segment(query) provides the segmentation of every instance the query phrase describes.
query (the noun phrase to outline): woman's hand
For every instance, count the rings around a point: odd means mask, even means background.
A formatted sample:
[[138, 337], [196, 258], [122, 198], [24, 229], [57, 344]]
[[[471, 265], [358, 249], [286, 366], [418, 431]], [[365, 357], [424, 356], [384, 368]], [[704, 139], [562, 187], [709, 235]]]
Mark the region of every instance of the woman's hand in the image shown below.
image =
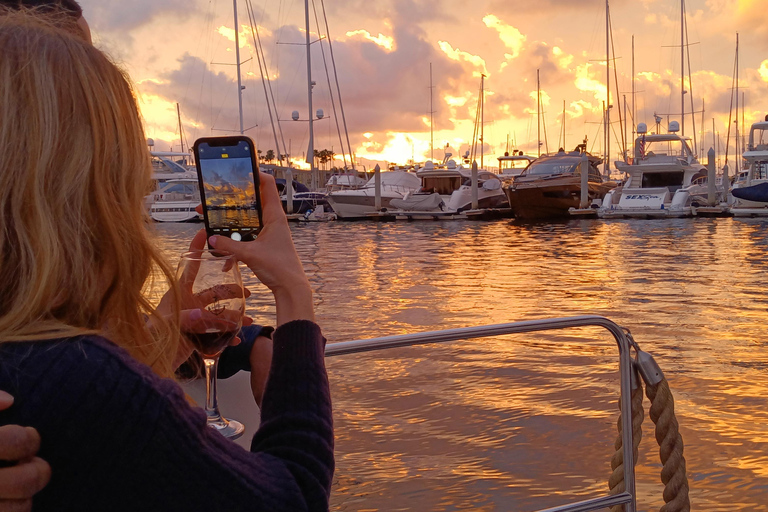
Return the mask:
[[293, 320], [304, 319], [314, 321], [312, 291], [294, 246], [286, 217], [284, 213], [273, 177], [263, 173], [259, 173], [262, 207], [263, 227], [255, 241], [237, 242], [223, 236], [212, 236], [209, 240], [210, 245], [214, 248], [233, 253], [238, 260], [246, 264], [273, 293], [276, 301], [277, 319], [278, 326]]
[[[23, 511], [28, 511], [32, 509], [32, 497], [46, 486], [50, 479], [51, 471], [49, 464], [42, 459], [35, 456], [40, 446], [40, 436], [34, 428], [15, 425], [0, 426], [0, 460], [16, 464], [12, 466], [0, 468], [0, 512]], [[9, 408], [13, 402], [13, 397], [7, 393], [0, 391], [0, 410]]]

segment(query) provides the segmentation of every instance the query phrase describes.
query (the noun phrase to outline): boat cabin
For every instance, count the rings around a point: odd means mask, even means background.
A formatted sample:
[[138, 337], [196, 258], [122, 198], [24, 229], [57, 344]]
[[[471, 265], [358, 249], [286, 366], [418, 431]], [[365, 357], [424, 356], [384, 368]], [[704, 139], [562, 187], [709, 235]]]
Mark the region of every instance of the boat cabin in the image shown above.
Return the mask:
[[686, 137], [684, 138], [675, 134], [653, 134], [637, 137], [635, 145], [635, 159], [634, 164], [640, 164], [644, 160], [656, 157], [666, 157], [672, 159], [681, 159], [686, 161], [686, 163], [690, 163], [695, 157], [688, 143], [690, 139]]
[[641, 123], [637, 126], [639, 135], [635, 141], [634, 158], [630, 165], [620, 161], [616, 163], [617, 169], [630, 175], [625, 187], [649, 189], [656, 188], [667, 188], [671, 194], [681, 188], [691, 185], [693, 181], [706, 175], [706, 169], [698, 161], [689, 144], [690, 138], [678, 135], [679, 125], [676, 121], [671, 121], [668, 134], [647, 134], [646, 124]]
[[754, 123], [750, 129], [749, 140], [747, 150], [743, 155], [744, 159], [748, 162], [752, 171], [751, 179], [761, 179], [768, 180], [768, 116], [766, 116], [766, 121]]
[[[545, 155], [535, 160], [521, 173], [520, 177], [541, 178], [552, 176], [575, 175], [581, 175], [581, 169], [582, 155], [577, 152], [561, 153]], [[589, 181], [596, 182], [601, 182], [602, 178], [599, 170], [596, 165], [601, 161], [590, 155], [589, 160]]]
[[155, 201], [178, 201], [193, 200], [199, 197], [199, 183], [197, 179], [177, 179], [169, 180], [158, 189], [155, 193]]
[[535, 157], [524, 155], [522, 151], [514, 150], [510, 156], [507, 151], [504, 156], [498, 157], [499, 165], [499, 178], [513, 178], [520, 175], [531, 162], [535, 160]]
[[432, 161], [427, 161], [423, 167], [415, 173], [421, 180], [421, 190], [426, 191], [435, 192], [441, 195], [449, 196], [462, 185], [463, 178], [458, 166], [454, 160], [450, 160], [444, 165], [435, 166]]

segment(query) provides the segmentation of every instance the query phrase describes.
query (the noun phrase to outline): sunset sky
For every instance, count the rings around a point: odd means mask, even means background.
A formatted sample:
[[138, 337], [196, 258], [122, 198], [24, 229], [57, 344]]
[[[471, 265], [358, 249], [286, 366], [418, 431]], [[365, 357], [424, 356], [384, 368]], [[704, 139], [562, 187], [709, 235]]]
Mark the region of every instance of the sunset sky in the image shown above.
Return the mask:
[[[484, 149], [485, 167], [494, 166], [507, 145], [536, 154], [536, 73], [539, 68], [548, 148], [552, 152], [563, 146], [570, 150], [586, 136], [589, 150], [598, 155], [603, 153], [601, 126], [605, 96], [605, 0], [381, 0], [324, 0], [351, 147], [359, 164], [420, 162], [430, 157], [430, 63], [432, 67], [435, 159], [441, 160], [446, 143], [455, 157], [466, 151], [473, 137], [481, 74], [485, 74]], [[137, 88], [147, 131], [157, 150], [180, 150], [176, 103], [180, 106], [187, 143], [201, 136], [232, 134], [238, 130], [233, 0], [80, 0], [97, 44], [128, 70]], [[713, 118], [723, 152], [730, 108], [737, 32], [740, 38], [740, 88], [746, 99], [745, 126], [768, 114], [768, 11], [765, 0], [686, 0], [686, 7], [696, 135], [707, 150], [713, 143]], [[652, 126], [654, 112], [674, 120], [680, 119], [680, 0], [612, 0], [610, 4], [619, 93], [611, 85], [612, 121], [611, 159], [619, 159], [619, 110], [632, 109], [632, 39], [635, 35], [635, 77], [637, 120]], [[304, 159], [308, 139], [304, 13], [303, 0], [250, 0], [264, 51], [286, 147], [297, 161]], [[258, 65], [249, 21], [247, 0], [238, 0], [246, 132], [264, 153], [275, 146]], [[315, 148], [342, 153], [335, 123], [342, 115], [333, 111], [320, 42], [312, 45], [314, 109], [323, 108], [326, 118], [315, 124]], [[319, 22], [325, 33], [321, 0], [314, 0]], [[332, 83], [334, 78], [326, 41], [322, 43]], [[310, 15], [313, 41], [318, 39], [314, 13]], [[686, 118], [686, 136], [693, 136], [691, 115]], [[291, 121], [293, 110], [300, 111], [301, 121]], [[561, 131], [565, 101], [565, 143]], [[686, 94], [686, 112], [691, 112], [690, 100]]]

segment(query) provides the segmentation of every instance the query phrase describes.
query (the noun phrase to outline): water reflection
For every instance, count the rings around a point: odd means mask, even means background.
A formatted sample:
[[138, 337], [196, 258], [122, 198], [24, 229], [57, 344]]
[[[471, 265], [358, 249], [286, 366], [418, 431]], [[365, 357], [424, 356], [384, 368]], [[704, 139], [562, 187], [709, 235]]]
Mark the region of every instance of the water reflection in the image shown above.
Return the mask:
[[[671, 382], [686, 448], [692, 499], [697, 510], [758, 510], [768, 502], [768, 372], [767, 299], [764, 289], [768, 224], [752, 220], [718, 219], [677, 219], [664, 221], [574, 221], [557, 224], [514, 224], [506, 222], [338, 223], [293, 226], [295, 241], [316, 294], [318, 318], [330, 342], [410, 332], [576, 314], [600, 314], [630, 328], [638, 342], [657, 357]], [[547, 507], [605, 492], [617, 416], [617, 358], [611, 335], [596, 329], [578, 329], [563, 332], [466, 341], [335, 358], [328, 361], [336, 413], [338, 462], [331, 507], [335, 510], [523, 510]], [[638, 473], [638, 490], [643, 510], [657, 509], [662, 503], [659, 464], [650, 421], [646, 419]], [[168, 252], [180, 252], [198, 226], [158, 226]], [[274, 313], [268, 293], [251, 277], [251, 313], [268, 321]]]

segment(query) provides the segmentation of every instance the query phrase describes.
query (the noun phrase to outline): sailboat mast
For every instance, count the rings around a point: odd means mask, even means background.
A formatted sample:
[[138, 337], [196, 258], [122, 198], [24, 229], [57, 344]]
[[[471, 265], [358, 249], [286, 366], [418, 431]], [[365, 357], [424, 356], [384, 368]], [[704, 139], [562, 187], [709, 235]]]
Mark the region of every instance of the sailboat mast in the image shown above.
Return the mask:
[[746, 141], [747, 135], [746, 137], [745, 121], [744, 117], [746, 108], [746, 104], [745, 93], [742, 93], [742, 103], [741, 122], [742, 128], [741, 155], [746, 151]]
[[736, 32], [736, 151], [734, 152], [738, 153], [739, 149], [739, 34], [740, 33]]
[[433, 105], [433, 94], [432, 71], [432, 63], [430, 63], [430, 117], [430, 159], [434, 161], [434, 149], [433, 126], [433, 112], [434, 114]]
[[632, 125], [633, 131], [631, 140], [634, 146], [636, 132], [637, 118], [636, 120], [635, 85], [635, 62], [634, 39], [634, 35], [632, 35], [632, 60], [631, 64], [632, 80], [632, 120], [633, 118]]
[[537, 154], [540, 158], [541, 154], [541, 150], [540, 119], [541, 114], [540, 77], [540, 72], [537, 68]]
[[563, 143], [562, 147], [564, 148], [567, 146], [566, 143], [566, 102], [564, 99], [563, 104], [563, 114], [562, 119], [563, 139]]
[[481, 100], [480, 104], [481, 108], [480, 127], [480, 135], [481, 155], [481, 159], [480, 168], [483, 169], [484, 167], [484, 80], [485, 76], [483, 73], [481, 76]]
[[604, 127], [606, 145], [605, 148], [605, 165], [604, 172], [606, 176], [610, 175], [610, 110], [611, 106], [610, 99], [610, 21], [609, 0], [606, 0], [606, 92], [605, 129]]
[[184, 146], [183, 131], [180, 113], [180, 107], [178, 101], [176, 104], [177, 110], [177, 114], [179, 129], [179, 133], [181, 145], [181, 151], [183, 154], [184, 150]]
[[243, 106], [242, 93], [243, 87], [242, 87], [240, 55], [239, 38], [239, 29], [237, 11], [237, 0], [233, 0], [234, 23], [235, 35], [236, 68], [237, 68], [238, 99], [239, 111], [239, 133], [244, 135]]
[[685, 137], [685, 70], [685, 60], [684, 21], [685, 14], [684, 10], [685, 0], [681, 0], [681, 126], [682, 136]]
[[311, 73], [310, 28], [309, 5], [309, 0], [305, 0], [305, 20], [306, 42], [307, 81], [308, 101], [308, 110], [309, 138], [306, 162], [310, 164], [312, 190], [317, 190], [318, 187], [314, 162], [314, 144], [313, 121], [312, 87], [313, 85]]

